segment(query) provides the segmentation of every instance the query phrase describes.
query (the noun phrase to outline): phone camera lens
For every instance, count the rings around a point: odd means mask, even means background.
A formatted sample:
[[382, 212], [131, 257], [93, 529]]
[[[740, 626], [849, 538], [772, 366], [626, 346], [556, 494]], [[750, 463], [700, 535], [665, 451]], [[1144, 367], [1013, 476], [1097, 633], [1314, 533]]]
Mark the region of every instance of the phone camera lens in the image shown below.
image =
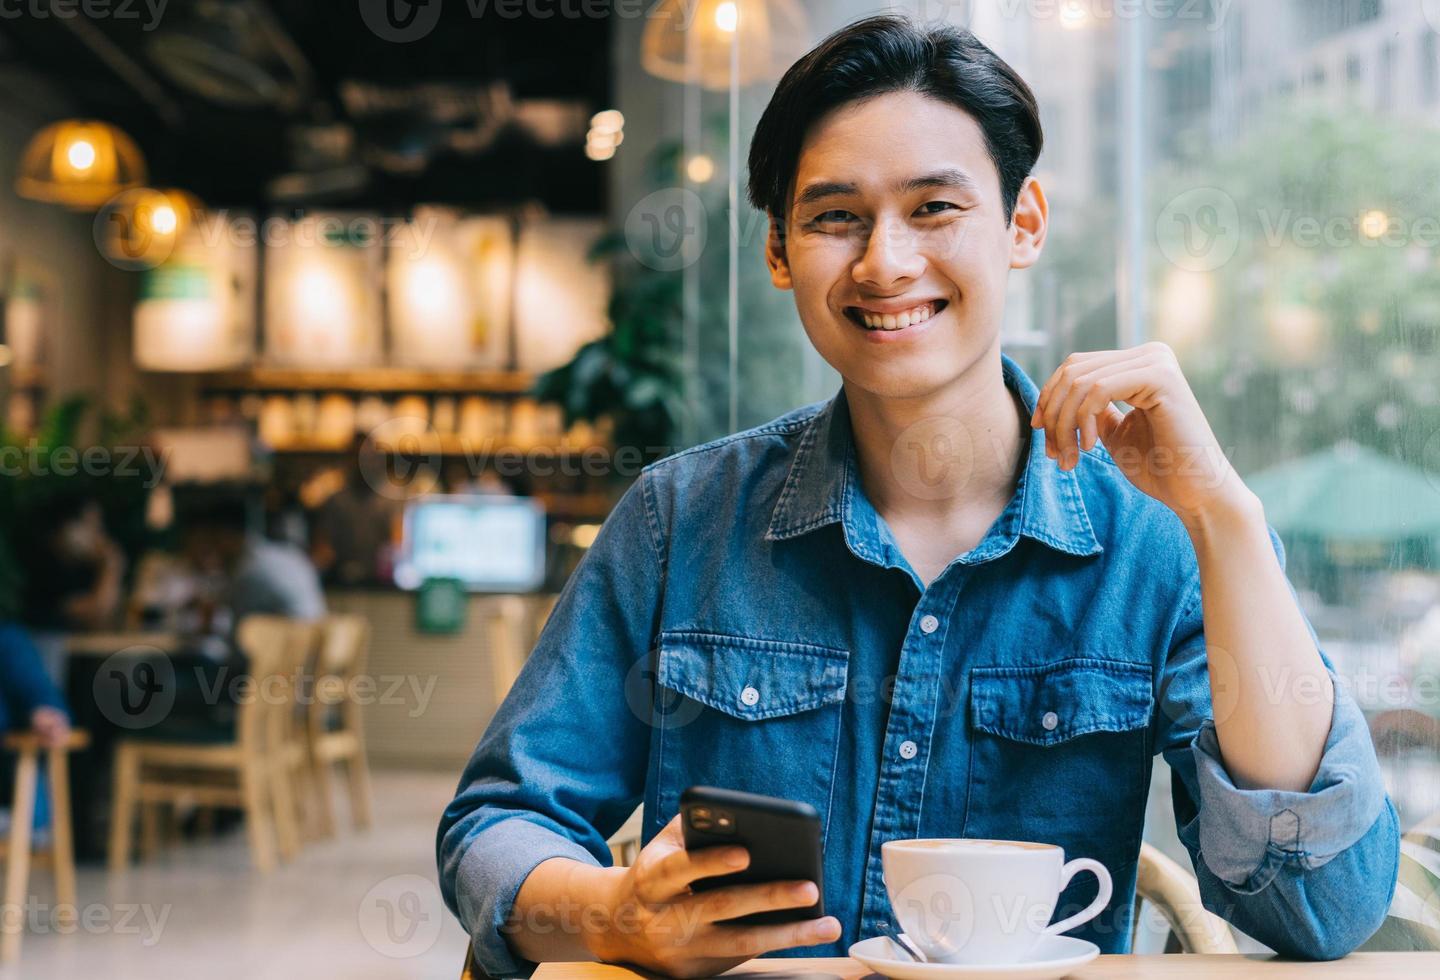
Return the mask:
[[717, 814], [715, 822], [718, 830], [725, 832], [732, 832], [734, 828], [733, 818], [727, 813], [722, 812]]

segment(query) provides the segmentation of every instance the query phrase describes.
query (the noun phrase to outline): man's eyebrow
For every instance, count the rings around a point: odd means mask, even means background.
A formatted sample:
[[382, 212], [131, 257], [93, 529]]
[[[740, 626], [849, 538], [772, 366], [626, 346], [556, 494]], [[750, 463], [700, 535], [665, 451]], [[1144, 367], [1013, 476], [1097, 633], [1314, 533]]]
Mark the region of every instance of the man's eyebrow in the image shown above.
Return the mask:
[[[896, 192], [907, 193], [930, 188], [954, 188], [964, 190], [974, 190], [978, 188], [976, 181], [965, 171], [955, 168], [945, 168], [906, 179], [896, 184]], [[852, 195], [858, 193], [858, 185], [843, 181], [816, 181], [807, 185], [795, 198], [794, 207], [804, 206], [833, 196]]]
[[810, 204], [828, 197], [853, 194], [857, 193], [857, 186], [853, 183], [833, 181], [817, 181], [806, 186], [796, 198], [795, 205], [800, 206]]
[[941, 187], [948, 187], [966, 190], [977, 190], [977, 184], [967, 172], [954, 168], [945, 168], [930, 173], [910, 178], [900, 183], [897, 188], [901, 192], [912, 192], [918, 190]]

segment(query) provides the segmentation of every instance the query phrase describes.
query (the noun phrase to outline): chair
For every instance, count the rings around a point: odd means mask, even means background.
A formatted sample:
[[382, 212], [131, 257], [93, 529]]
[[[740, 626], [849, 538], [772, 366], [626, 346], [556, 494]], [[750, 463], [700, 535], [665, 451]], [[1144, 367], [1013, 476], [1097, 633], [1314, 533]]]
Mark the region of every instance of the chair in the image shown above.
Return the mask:
[[1170, 930], [1164, 952], [1203, 953], [1235, 953], [1239, 950], [1225, 921], [1203, 907], [1197, 881], [1194, 876], [1149, 843], [1141, 843], [1136, 888], [1136, 906], [1131, 939], [1132, 949], [1140, 919], [1139, 912], [1141, 901], [1147, 902], [1157, 909], [1167, 921]]
[[[237, 807], [243, 810], [252, 862], [258, 871], [267, 872], [275, 866], [277, 841], [281, 855], [289, 859], [300, 849], [288, 737], [292, 730], [296, 697], [295, 682], [314, 642], [315, 626], [279, 616], [248, 616], [237, 628], [237, 641], [248, 660], [247, 688], [238, 705], [233, 733], [167, 731], [160, 725], [146, 737], [123, 739], [116, 752], [109, 857], [110, 870], [118, 872], [127, 866], [136, 807], [190, 804], [206, 807]], [[155, 823], [153, 810], [145, 815], [146, 839]]]
[[32, 859], [32, 839], [40, 754], [45, 752], [51, 809], [51, 839], [48, 849], [35, 855], [50, 864], [55, 880], [57, 918], [72, 921], [77, 913], [67, 754], [89, 746], [89, 735], [82, 730], [73, 730], [63, 745], [47, 748], [35, 733], [19, 732], [5, 735], [3, 747], [18, 754], [8, 840], [0, 844], [0, 850], [6, 858], [3, 935], [0, 939], [0, 964], [18, 961], [25, 918], [23, 912], [29, 887], [29, 872]]
[[1421, 821], [1402, 835], [1395, 888], [1386, 917], [1377, 931], [1358, 948], [1362, 951], [1440, 951], [1440, 810]]
[[369, 623], [362, 615], [347, 614], [327, 616], [322, 625], [315, 664], [315, 686], [306, 708], [306, 733], [308, 770], [322, 834], [329, 837], [336, 832], [331, 778], [334, 765], [345, 763], [352, 821], [356, 829], [366, 829], [372, 822], [371, 787], [363, 732], [361, 706], [355, 696], [355, 682], [365, 669], [370, 635]]

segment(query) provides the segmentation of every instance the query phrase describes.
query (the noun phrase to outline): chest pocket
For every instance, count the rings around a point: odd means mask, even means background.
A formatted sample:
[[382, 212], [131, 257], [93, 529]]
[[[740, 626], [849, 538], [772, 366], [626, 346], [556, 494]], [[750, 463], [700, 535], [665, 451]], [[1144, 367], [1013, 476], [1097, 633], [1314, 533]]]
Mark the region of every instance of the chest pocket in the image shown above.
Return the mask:
[[976, 667], [971, 674], [969, 700], [970, 773], [965, 835], [1064, 842], [1092, 836], [1116, 813], [1116, 827], [1135, 812], [1143, 812], [1150, 771], [1148, 727], [1154, 702], [1150, 664], [1081, 657], [1035, 666]]
[[677, 811], [679, 795], [689, 785], [703, 784], [799, 800], [815, 806], [827, 825], [848, 669], [848, 652], [834, 647], [697, 632], [662, 632], [658, 650], [654, 768], [656, 820], [661, 825]]

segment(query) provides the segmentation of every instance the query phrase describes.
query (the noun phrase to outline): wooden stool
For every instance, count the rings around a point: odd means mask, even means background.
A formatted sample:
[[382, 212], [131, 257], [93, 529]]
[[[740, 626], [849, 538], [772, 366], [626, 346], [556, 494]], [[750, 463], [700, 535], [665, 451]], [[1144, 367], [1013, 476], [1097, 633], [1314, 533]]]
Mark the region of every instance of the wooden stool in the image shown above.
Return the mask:
[[3, 747], [18, 754], [9, 836], [3, 847], [7, 863], [3, 915], [3, 935], [0, 939], [0, 962], [11, 963], [19, 958], [31, 860], [31, 838], [34, 819], [40, 752], [46, 752], [51, 802], [51, 844], [47, 856], [54, 875], [57, 900], [56, 915], [72, 920], [77, 915], [68, 772], [68, 753], [89, 745], [89, 736], [85, 731], [73, 730], [63, 745], [47, 748], [35, 733], [17, 732], [5, 735]]

